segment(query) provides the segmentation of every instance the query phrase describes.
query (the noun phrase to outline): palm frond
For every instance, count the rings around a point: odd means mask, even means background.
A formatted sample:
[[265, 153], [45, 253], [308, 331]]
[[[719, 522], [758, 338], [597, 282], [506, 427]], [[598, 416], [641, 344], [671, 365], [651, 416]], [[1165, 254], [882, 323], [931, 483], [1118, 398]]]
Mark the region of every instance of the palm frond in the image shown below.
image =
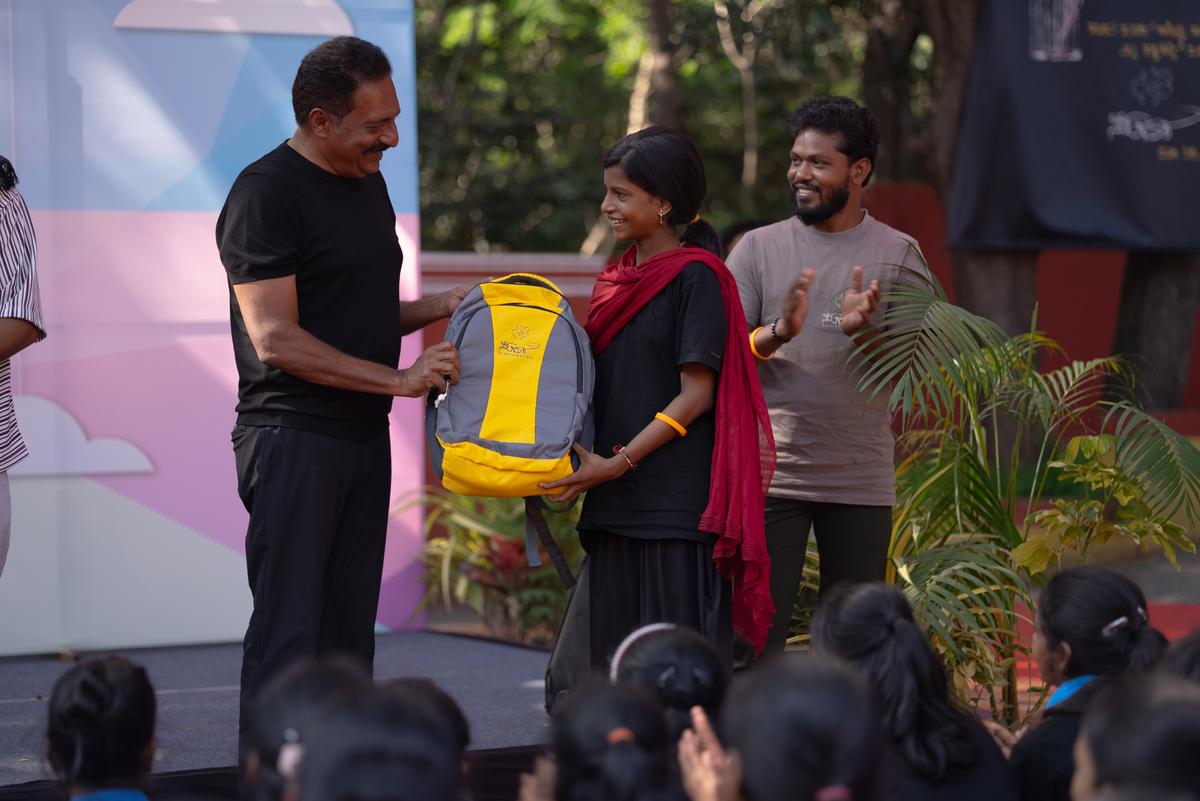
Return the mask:
[[968, 665], [990, 684], [1002, 684], [1007, 680], [1004, 674], [1012, 645], [1010, 640], [1019, 616], [1017, 604], [1030, 601], [1024, 584], [1011, 565], [1005, 548], [988, 535], [961, 535], [956, 539], [924, 549], [914, 546], [905, 552], [891, 554], [897, 583], [905, 593], [918, 619], [924, 624], [936, 647], [948, 655], [955, 666]]
[[1104, 420], [1104, 430], [1112, 426], [1115, 439], [1115, 459], [1123, 469], [1143, 482], [1151, 492], [1147, 502], [1153, 515], [1169, 518], [1182, 513], [1192, 525], [1200, 524], [1200, 450], [1185, 437], [1148, 413], [1128, 403], [1118, 403], [1111, 408]]
[[1019, 418], [1037, 420], [1045, 431], [1056, 431], [1067, 425], [1082, 423], [1088, 414], [1106, 402], [1106, 393], [1112, 391], [1111, 377], [1126, 377], [1125, 362], [1119, 357], [1112, 356], [1084, 361], [1075, 361], [1051, 371], [1031, 374], [1027, 380], [1004, 385], [994, 395], [988, 407], [989, 412], [1006, 414]]
[[937, 282], [911, 269], [886, 289], [880, 299], [887, 306], [880, 325], [867, 330], [849, 343], [849, 362], [858, 375], [858, 388], [869, 400], [888, 392], [890, 408], [900, 411], [906, 419], [924, 416], [941, 417], [949, 414], [963, 394], [974, 395], [995, 380], [996, 360], [988, 351], [1002, 351], [1008, 339], [993, 322], [949, 303]]
[[1001, 496], [996, 483], [972, 446], [947, 432], [914, 432], [901, 437], [902, 449], [919, 442], [917, 449], [897, 466], [897, 499], [895, 525], [899, 527], [919, 523], [925, 537], [941, 542], [954, 533], [965, 531], [985, 531], [998, 536], [1011, 546], [1020, 542], [1020, 535], [1010, 510]]

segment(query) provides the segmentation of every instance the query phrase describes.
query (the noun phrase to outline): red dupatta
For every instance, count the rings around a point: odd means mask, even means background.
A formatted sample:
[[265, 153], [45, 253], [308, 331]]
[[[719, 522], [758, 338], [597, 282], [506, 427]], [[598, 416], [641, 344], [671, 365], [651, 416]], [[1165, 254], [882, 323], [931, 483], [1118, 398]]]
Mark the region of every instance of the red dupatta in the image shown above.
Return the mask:
[[699, 529], [719, 535], [712, 556], [719, 573], [733, 585], [733, 629], [753, 645], [757, 654], [763, 648], [774, 612], [769, 586], [770, 561], [767, 553], [764, 525], [764, 500], [775, 465], [775, 448], [767, 409], [748, 342], [746, 322], [733, 276], [720, 258], [703, 248], [686, 246], [653, 256], [635, 267], [635, 247], [628, 248], [618, 264], [608, 266], [597, 278], [588, 310], [586, 329], [596, 356], [611, 343], [622, 328], [654, 297], [675, 279], [687, 264], [700, 261], [711, 269], [720, 283], [727, 329], [723, 367], [719, 372], [715, 405], [716, 423], [708, 505], [700, 518]]

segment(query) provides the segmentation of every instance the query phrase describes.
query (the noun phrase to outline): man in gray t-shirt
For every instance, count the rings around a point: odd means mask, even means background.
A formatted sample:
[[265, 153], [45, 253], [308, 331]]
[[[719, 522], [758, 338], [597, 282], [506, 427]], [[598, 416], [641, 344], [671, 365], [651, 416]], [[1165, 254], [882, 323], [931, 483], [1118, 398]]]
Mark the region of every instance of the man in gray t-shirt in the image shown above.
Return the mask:
[[746, 233], [727, 261], [736, 279], [754, 347], [777, 448], [777, 465], [766, 503], [766, 535], [772, 563], [771, 585], [776, 614], [767, 643], [768, 651], [782, 651], [803, 567], [809, 529], [814, 529], [820, 555], [822, 592], [841, 581], [883, 580], [895, 497], [894, 442], [885, 396], [869, 402], [846, 367], [848, 338], [880, 319], [879, 287], [894, 282], [904, 268], [926, 271], [914, 240], [871, 217], [862, 206], [862, 190], [871, 177], [878, 144], [878, 127], [872, 114], [847, 98], [817, 97], [801, 105], [788, 120], [794, 139], [788, 176], [796, 216]]

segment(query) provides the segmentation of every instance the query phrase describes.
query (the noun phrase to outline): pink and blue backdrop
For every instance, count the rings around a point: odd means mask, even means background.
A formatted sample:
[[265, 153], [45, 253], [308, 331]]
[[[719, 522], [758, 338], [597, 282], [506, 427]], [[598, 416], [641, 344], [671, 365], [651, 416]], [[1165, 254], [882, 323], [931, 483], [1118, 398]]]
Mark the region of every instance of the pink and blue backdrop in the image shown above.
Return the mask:
[[[242, 554], [246, 515], [237, 498], [230, 442], [236, 386], [228, 326], [228, 294], [212, 231], [228, 188], [242, 167], [286, 139], [294, 128], [290, 100], [291, 79], [303, 54], [327, 36], [349, 32], [376, 42], [389, 54], [401, 102], [400, 147], [385, 155], [384, 166], [405, 257], [401, 294], [419, 294], [417, 169], [412, 4], [406, 0], [0, 0], [0, 149], [16, 166], [38, 235], [40, 284], [48, 338], [13, 360], [20, 422], [32, 456], [12, 471], [13, 544], [0, 587], [0, 654], [240, 639], [251, 607]], [[411, 511], [392, 518], [378, 619], [385, 629], [409, 627], [421, 592], [419, 512]], [[392, 417], [395, 500], [421, 485], [424, 462], [419, 401], [397, 400]], [[419, 334], [404, 341], [403, 364], [420, 352]]]

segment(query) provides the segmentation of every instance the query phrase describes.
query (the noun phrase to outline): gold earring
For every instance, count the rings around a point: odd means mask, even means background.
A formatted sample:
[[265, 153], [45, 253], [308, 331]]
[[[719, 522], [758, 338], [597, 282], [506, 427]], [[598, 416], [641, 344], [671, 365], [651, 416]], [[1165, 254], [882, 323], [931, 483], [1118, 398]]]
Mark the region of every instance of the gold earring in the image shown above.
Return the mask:
[[659, 216], [659, 222], [660, 226], [665, 226], [665, 222], [666, 210], [662, 208], [660, 208], [658, 216]]

